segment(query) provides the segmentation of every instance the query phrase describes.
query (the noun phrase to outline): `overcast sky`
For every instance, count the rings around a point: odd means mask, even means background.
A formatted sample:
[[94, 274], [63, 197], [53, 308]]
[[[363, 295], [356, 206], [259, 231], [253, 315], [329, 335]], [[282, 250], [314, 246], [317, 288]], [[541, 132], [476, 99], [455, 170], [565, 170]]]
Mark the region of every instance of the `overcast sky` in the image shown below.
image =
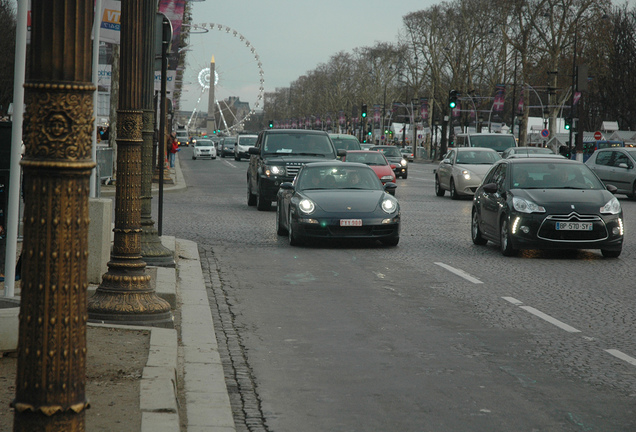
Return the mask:
[[[328, 62], [331, 56], [341, 51], [350, 52], [355, 48], [375, 45], [375, 41], [396, 42], [403, 16], [411, 12], [426, 9], [439, 0], [401, 0], [393, 2], [385, 0], [322, 0], [314, 2], [283, 0], [249, 1], [221, 1], [207, 0], [192, 3], [193, 24], [221, 24], [235, 30], [246, 38], [259, 56], [264, 74], [264, 90], [270, 92], [281, 87], [286, 87], [300, 76], [316, 68], [319, 64]], [[193, 49], [187, 53], [186, 91], [182, 96], [182, 109], [193, 110], [201, 93], [197, 77], [200, 71], [208, 66], [213, 55], [219, 77], [216, 99], [221, 100], [228, 96], [238, 96], [253, 108], [258, 94], [259, 82], [258, 67], [250, 49], [231, 33], [215, 30], [204, 34], [192, 34], [190, 40]], [[207, 112], [207, 93], [198, 106], [202, 110]]]

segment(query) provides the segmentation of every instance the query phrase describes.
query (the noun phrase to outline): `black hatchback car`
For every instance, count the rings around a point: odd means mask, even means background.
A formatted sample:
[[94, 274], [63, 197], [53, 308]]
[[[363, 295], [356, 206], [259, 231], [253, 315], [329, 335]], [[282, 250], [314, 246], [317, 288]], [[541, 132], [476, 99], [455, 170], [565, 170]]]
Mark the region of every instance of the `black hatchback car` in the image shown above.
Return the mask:
[[522, 249], [600, 249], [604, 257], [611, 258], [618, 257], [622, 250], [624, 228], [621, 204], [614, 196], [617, 188], [611, 185], [605, 186], [591, 169], [583, 163], [571, 160], [551, 158], [502, 159], [492, 167], [475, 193], [472, 207], [471, 236], [474, 244], [483, 245], [490, 241], [499, 245], [503, 255], [512, 256]]
[[370, 150], [378, 151], [382, 152], [387, 159], [391, 165], [396, 177], [401, 177], [406, 180], [408, 176], [408, 161], [406, 157], [401, 153], [400, 148], [395, 146], [383, 145], [378, 145], [370, 148]]

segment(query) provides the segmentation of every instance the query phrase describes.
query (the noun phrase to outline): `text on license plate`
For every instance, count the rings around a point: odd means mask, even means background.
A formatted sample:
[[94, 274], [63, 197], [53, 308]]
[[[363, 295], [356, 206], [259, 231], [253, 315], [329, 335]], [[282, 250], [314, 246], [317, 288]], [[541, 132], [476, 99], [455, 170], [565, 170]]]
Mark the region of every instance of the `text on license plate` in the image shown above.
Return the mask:
[[340, 226], [344, 227], [349, 226], [362, 226], [362, 220], [360, 219], [341, 219], [340, 222]]
[[593, 223], [577, 222], [556, 222], [556, 230], [561, 230], [584, 231], [589, 231], [593, 230]]

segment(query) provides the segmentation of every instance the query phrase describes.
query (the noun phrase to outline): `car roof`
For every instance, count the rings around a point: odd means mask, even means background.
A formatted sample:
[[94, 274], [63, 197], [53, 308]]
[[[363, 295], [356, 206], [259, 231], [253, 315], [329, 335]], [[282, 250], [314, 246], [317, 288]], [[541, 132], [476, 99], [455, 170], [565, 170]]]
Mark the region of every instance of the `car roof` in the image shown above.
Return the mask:
[[357, 139], [355, 136], [348, 134], [344, 134], [330, 133], [329, 136], [333, 138], [348, 139], [352, 139], [357, 141]]
[[508, 156], [508, 159], [527, 159], [531, 158], [544, 159], [567, 159], [563, 155], [557, 154], [551, 153], [553, 154], [543, 153], [515, 153]]
[[305, 134], [324, 135], [328, 135], [327, 132], [323, 131], [316, 130], [300, 129], [271, 129], [263, 131], [268, 134], [298, 134], [300, 133]]
[[532, 163], [545, 163], [547, 158], [551, 163], [564, 164], [578, 164], [580, 165], [585, 163], [574, 160], [568, 159], [564, 157], [553, 157], [556, 156], [561, 156], [559, 155], [534, 155], [530, 157], [523, 156], [521, 157], [512, 157], [498, 161], [497, 163], [519, 164]]
[[378, 152], [371, 150], [347, 150], [347, 153], [369, 153], [374, 154], [378, 153]]
[[493, 149], [484, 147], [454, 147], [453, 150], [455, 150], [459, 152], [478, 151], [494, 152], [497, 153], [497, 151]]
[[326, 167], [332, 166], [343, 167], [362, 167], [370, 169], [366, 164], [355, 162], [343, 162], [336, 160], [329, 162], [324, 161], [318, 162], [313, 162], [305, 164], [304, 166], [311, 167], [319, 167], [323, 166]]

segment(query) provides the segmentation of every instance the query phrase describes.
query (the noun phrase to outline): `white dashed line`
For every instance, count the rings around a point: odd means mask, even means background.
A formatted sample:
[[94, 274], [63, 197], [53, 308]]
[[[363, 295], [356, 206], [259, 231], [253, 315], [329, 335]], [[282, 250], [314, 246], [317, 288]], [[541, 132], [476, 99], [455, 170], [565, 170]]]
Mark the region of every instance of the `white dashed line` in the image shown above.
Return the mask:
[[632, 365], [636, 366], [636, 359], [621, 352], [621, 351], [613, 349], [607, 349], [606, 352]]
[[529, 306], [522, 306], [523, 302], [512, 297], [501, 297], [505, 300], [521, 308], [538, 317], [543, 319], [548, 322], [568, 332], [573, 333], [577, 333], [581, 331], [574, 328], [534, 308]]
[[465, 279], [475, 284], [482, 284], [483, 282], [476, 278], [461, 270], [440, 262], [436, 262], [433, 264], [435, 264], [442, 267], [446, 269], [452, 273]]

